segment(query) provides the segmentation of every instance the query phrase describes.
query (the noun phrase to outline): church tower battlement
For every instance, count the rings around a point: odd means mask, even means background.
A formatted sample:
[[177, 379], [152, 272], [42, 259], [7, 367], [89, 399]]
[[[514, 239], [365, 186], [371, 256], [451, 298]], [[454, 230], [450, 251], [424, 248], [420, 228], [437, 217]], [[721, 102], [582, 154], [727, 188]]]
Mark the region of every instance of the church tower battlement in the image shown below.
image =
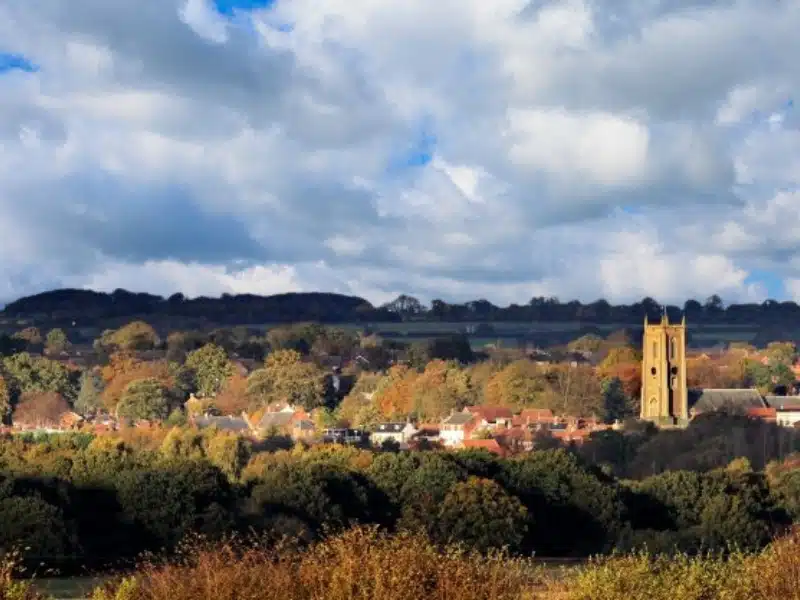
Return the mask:
[[685, 316], [680, 324], [670, 324], [666, 312], [659, 323], [651, 324], [645, 315], [642, 356], [641, 419], [651, 421], [661, 426], [685, 426], [689, 420], [686, 357], [686, 324]]

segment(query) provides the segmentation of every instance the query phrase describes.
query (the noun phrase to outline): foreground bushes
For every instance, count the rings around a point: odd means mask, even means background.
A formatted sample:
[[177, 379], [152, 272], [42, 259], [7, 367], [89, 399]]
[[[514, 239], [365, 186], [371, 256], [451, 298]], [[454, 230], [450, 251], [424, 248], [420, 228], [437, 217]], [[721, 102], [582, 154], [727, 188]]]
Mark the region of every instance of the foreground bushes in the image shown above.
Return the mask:
[[434, 598], [442, 600], [515, 599], [536, 598], [543, 585], [543, 573], [528, 560], [513, 558], [501, 552], [493, 552], [487, 555], [464, 551], [454, 546], [441, 550], [419, 535], [403, 534], [392, 536], [379, 533], [375, 528], [354, 528], [303, 550], [285, 546], [270, 550], [259, 548], [239, 550], [232, 544], [214, 548], [197, 548], [187, 554], [180, 562], [169, 565], [146, 564], [135, 576], [95, 592], [94, 600], [370, 600], [378, 598], [389, 600], [416, 600], [420, 598]]
[[[455, 546], [438, 547], [422, 535], [407, 533], [388, 535], [371, 526], [351, 529], [304, 548], [286, 541], [276, 546], [248, 547], [232, 542], [222, 545], [196, 543], [168, 563], [155, 561], [141, 565], [133, 574], [94, 590], [90, 600], [374, 600], [415, 600], [422, 597], [440, 600], [659, 600], [800, 600], [800, 531], [778, 539], [759, 554], [733, 553], [726, 556], [648, 555], [644, 553], [614, 556], [592, 561], [583, 566], [555, 572], [529, 559], [516, 558], [497, 550], [484, 555]], [[33, 592], [31, 587], [12, 579], [9, 560], [0, 565], [0, 600], [45, 600]]]

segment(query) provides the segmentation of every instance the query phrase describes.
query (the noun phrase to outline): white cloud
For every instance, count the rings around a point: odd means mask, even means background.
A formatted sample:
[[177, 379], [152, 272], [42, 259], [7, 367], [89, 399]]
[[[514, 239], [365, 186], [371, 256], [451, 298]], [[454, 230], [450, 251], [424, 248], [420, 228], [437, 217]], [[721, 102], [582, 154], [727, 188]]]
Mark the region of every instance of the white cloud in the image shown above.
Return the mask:
[[[377, 303], [401, 292], [457, 300], [485, 297], [498, 302], [523, 302], [536, 295], [627, 301], [649, 295], [667, 302], [719, 293], [728, 301], [795, 294], [800, 267], [791, 257], [800, 249], [797, 185], [800, 166], [799, 121], [787, 101], [800, 87], [794, 56], [800, 55], [800, 7], [795, 3], [697, 0], [603, 3], [592, 0], [402, 1], [380, 0], [277, 0], [270, 9], [224, 18], [205, 0], [34, 1], [0, 5], [0, 38], [8, 49], [24, 54], [41, 68], [37, 73], [0, 73], [0, 300], [62, 284], [201, 294], [322, 289], [360, 294]], [[423, 128], [436, 139], [425, 167], [403, 168], [403, 156], [414, 149]], [[759, 276], [787, 282], [781, 291]]]

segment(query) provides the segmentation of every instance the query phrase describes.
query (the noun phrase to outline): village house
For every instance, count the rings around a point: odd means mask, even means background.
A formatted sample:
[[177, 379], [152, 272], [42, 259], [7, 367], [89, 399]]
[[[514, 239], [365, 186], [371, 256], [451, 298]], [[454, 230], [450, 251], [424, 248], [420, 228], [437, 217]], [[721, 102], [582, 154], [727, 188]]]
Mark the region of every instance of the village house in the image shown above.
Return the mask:
[[513, 417], [513, 412], [510, 408], [498, 406], [488, 406], [483, 405], [479, 406], [470, 406], [464, 410], [475, 416], [478, 420], [478, 429], [486, 429], [493, 432], [499, 429], [503, 429], [511, 426]]
[[369, 432], [360, 429], [344, 428], [329, 428], [322, 431], [322, 439], [323, 443], [349, 444], [360, 444], [369, 440], [370, 436]]
[[231, 415], [223, 416], [203, 415], [205, 416], [195, 417], [190, 420], [194, 425], [200, 429], [204, 429], [213, 427], [220, 431], [224, 431], [242, 434], [247, 434], [251, 433], [251, 428], [247, 419], [243, 417], [236, 417]]
[[263, 436], [270, 433], [276, 433], [289, 436], [293, 439], [309, 439], [314, 436], [315, 429], [309, 415], [304, 409], [287, 404], [280, 407], [276, 406], [270, 407], [279, 409], [265, 412], [254, 428], [255, 432]]
[[793, 427], [800, 426], [800, 401], [800, 397], [791, 397], [767, 396], [766, 401], [775, 412], [775, 422], [779, 425], [787, 427]]
[[376, 424], [371, 433], [370, 439], [373, 445], [379, 446], [386, 442], [393, 442], [398, 444], [402, 447], [406, 447], [417, 432], [417, 428], [410, 422], [389, 422]]
[[441, 422], [440, 429], [440, 440], [442, 444], [448, 447], [461, 446], [465, 440], [471, 439], [472, 433], [478, 428], [479, 424], [478, 418], [469, 411], [463, 411], [461, 412], [455, 412]]

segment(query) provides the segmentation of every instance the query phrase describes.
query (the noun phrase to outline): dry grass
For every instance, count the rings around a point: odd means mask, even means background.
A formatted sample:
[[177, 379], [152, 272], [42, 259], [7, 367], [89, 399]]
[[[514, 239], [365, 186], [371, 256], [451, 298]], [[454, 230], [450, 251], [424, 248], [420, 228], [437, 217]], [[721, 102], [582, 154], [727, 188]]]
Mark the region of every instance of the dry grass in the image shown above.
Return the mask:
[[5, 554], [0, 554], [0, 600], [44, 600], [42, 596], [35, 592], [28, 581], [22, 581], [18, 579], [21, 571], [19, 567], [20, 561], [20, 554], [14, 550]]
[[532, 600], [543, 597], [543, 572], [529, 561], [512, 558], [502, 553], [484, 557], [452, 548], [441, 551], [423, 538], [409, 534], [384, 535], [371, 528], [355, 528], [301, 551], [286, 547], [278, 550], [239, 549], [234, 545], [196, 550], [179, 564], [145, 566], [136, 577], [97, 591], [93, 600], [416, 600], [423, 598], [434, 600]]
[[[599, 559], [556, 576], [531, 561], [498, 553], [484, 557], [452, 547], [443, 550], [412, 534], [385, 535], [372, 528], [355, 528], [302, 550], [287, 544], [277, 548], [243, 547], [232, 542], [222, 546], [193, 545], [182, 559], [168, 564], [147, 563], [133, 576], [95, 590], [91, 600], [415, 600], [640, 600], [800, 600], [800, 530], [780, 539], [760, 554], [735, 554], [727, 556], [673, 557], [639, 554]], [[42, 600], [28, 586], [12, 580], [13, 561], [0, 562], [0, 600]]]
[[726, 557], [716, 556], [689, 557], [685, 556], [672, 557], [641, 554], [608, 558], [594, 561], [578, 570], [574, 576], [565, 578], [563, 588], [569, 600], [632, 600], [642, 598], [649, 600], [664, 600], [678, 598], [682, 600], [800, 600], [800, 531], [796, 531], [776, 541], [760, 554], [750, 555], [735, 553]]

